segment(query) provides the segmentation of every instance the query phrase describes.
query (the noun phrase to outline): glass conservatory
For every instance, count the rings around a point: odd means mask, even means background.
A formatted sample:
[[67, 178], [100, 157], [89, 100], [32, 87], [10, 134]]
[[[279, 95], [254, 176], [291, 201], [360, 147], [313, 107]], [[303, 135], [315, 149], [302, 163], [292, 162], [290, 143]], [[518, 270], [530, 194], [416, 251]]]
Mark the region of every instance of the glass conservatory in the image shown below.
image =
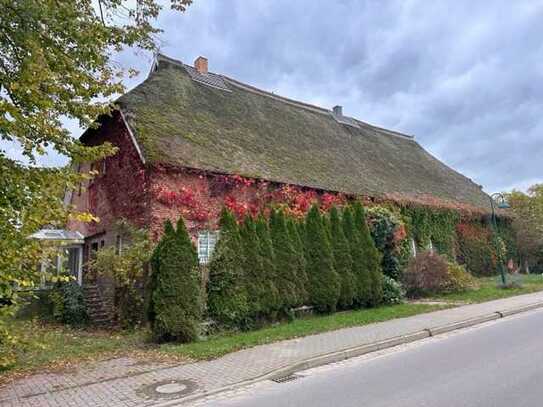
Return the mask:
[[42, 229], [28, 237], [38, 240], [53, 247], [52, 255], [48, 255], [41, 261], [40, 268], [40, 273], [41, 279], [39, 284], [41, 288], [46, 288], [48, 279], [47, 276], [72, 276], [80, 286], [82, 282], [83, 254], [84, 235], [76, 231], [70, 231], [58, 229]]

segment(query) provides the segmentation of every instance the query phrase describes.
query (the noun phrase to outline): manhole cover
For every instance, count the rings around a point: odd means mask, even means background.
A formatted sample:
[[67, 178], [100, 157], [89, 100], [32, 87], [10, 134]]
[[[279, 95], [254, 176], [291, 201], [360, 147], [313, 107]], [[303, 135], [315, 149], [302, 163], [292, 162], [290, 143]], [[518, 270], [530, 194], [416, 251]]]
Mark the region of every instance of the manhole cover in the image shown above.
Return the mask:
[[169, 394], [178, 393], [183, 391], [187, 388], [184, 384], [178, 383], [169, 383], [167, 384], [161, 385], [157, 387], [155, 387], [155, 391], [159, 393], [165, 394]]
[[172, 398], [180, 398], [194, 392], [198, 386], [193, 380], [187, 379], [183, 379], [181, 380], [166, 380], [143, 386], [138, 390], [138, 394], [147, 398], [157, 399]]

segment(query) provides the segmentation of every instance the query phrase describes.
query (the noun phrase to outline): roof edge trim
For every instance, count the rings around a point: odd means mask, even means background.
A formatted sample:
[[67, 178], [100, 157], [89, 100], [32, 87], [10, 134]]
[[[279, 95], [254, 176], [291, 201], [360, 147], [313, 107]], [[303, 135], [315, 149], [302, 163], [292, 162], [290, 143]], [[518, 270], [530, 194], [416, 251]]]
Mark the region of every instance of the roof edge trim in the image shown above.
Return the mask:
[[118, 110], [122, 119], [122, 120], [125, 125], [127, 129], [132, 142], [137, 151], [138, 155], [144, 165], [146, 162], [141, 149], [129, 124], [122, 110], [119, 108]]

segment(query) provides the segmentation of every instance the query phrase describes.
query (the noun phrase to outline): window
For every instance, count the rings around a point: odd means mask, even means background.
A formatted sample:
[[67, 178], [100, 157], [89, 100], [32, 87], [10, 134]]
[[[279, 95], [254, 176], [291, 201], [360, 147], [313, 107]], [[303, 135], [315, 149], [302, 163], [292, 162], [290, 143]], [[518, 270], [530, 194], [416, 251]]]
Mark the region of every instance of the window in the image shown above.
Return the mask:
[[213, 252], [218, 236], [218, 232], [208, 231], [203, 231], [198, 233], [198, 256], [200, 264], [207, 264]]
[[121, 255], [122, 251], [122, 237], [121, 235], [117, 235], [116, 238], [116, 253], [117, 255]]
[[412, 237], [410, 240], [410, 245], [411, 253], [412, 257], [415, 257], [417, 254], [417, 248], [415, 240]]
[[428, 250], [433, 253], [434, 251], [434, 246], [432, 241], [430, 239], [428, 246]]

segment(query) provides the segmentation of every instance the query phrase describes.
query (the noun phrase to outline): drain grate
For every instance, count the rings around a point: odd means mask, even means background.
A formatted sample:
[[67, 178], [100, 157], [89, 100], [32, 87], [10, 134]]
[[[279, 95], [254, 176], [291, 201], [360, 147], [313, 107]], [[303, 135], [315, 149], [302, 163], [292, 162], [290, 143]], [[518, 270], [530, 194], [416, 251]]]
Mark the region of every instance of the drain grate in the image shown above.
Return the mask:
[[283, 376], [272, 379], [272, 381], [276, 382], [277, 383], [283, 383], [290, 382], [301, 378], [304, 376], [294, 374], [290, 374], [292, 375]]

